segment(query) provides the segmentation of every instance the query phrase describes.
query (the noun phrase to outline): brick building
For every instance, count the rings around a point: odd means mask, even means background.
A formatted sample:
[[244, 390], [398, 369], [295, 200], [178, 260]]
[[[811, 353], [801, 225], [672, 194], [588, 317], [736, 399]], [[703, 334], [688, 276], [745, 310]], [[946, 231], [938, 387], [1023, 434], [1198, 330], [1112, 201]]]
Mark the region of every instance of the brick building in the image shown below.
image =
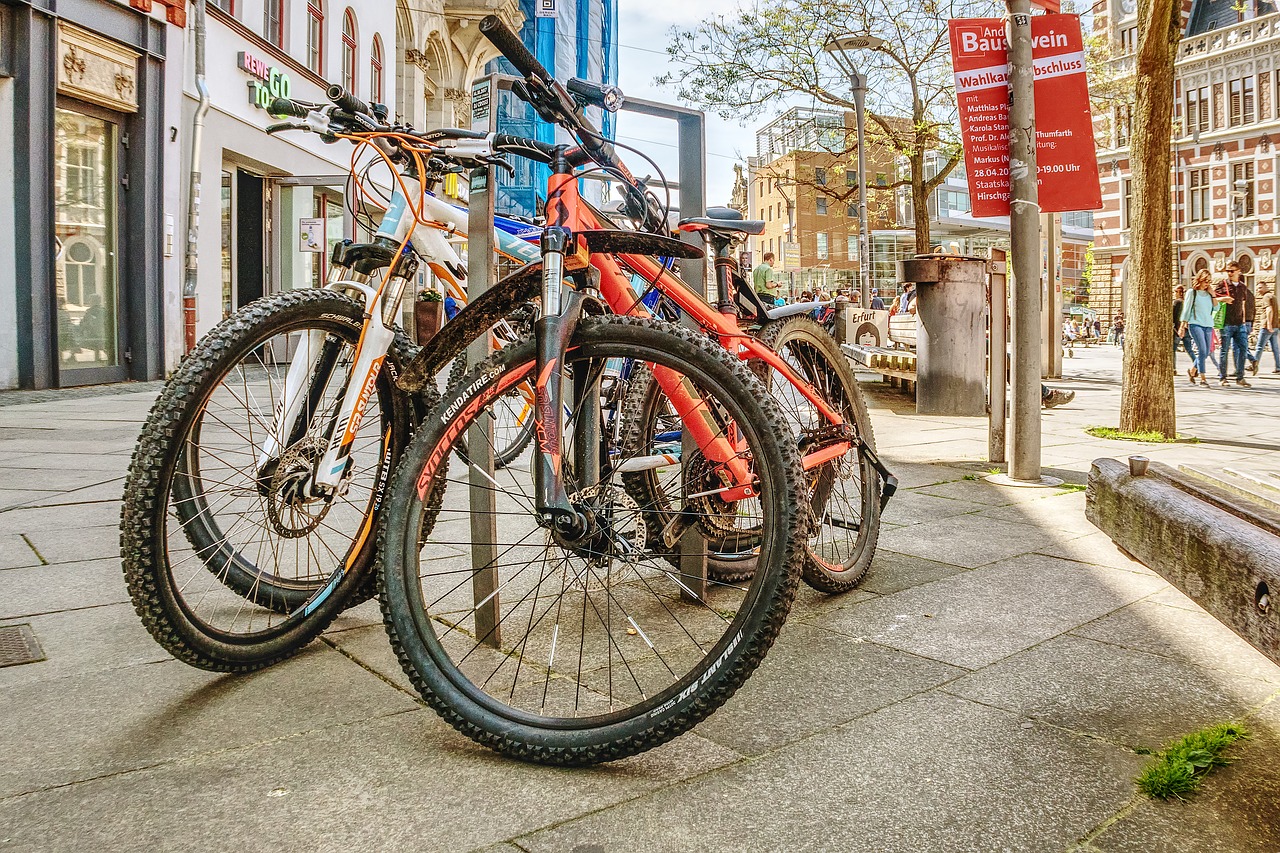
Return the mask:
[[[1272, 0], [1185, 0], [1186, 27], [1176, 63], [1172, 184], [1173, 238], [1177, 263], [1170, 280], [1189, 281], [1196, 271], [1207, 268], [1218, 279], [1229, 259], [1237, 260], [1251, 289], [1261, 282], [1275, 282], [1280, 233], [1276, 221], [1278, 155], [1275, 145], [1280, 139], [1280, 17]], [[1129, 208], [1143, 199], [1133, 197], [1129, 157], [1129, 113], [1120, 106], [1109, 115], [1094, 115], [1104, 206], [1095, 218], [1095, 242], [1091, 305], [1106, 319], [1122, 308], [1132, 272], [1129, 265]], [[1094, 32], [1109, 34], [1118, 70], [1132, 74], [1137, 26], [1134, 0], [1107, 0], [1095, 8]]]
[[[829, 289], [856, 281], [858, 265], [858, 193], [855, 114], [838, 110], [810, 108], [792, 108], [757, 132], [757, 156], [748, 158], [748, 217], [766, 221], [765, 233], [748, 241], [753, 263], [757, 263], [767, 251], [778, 257], [774, 269], [788, 272], [795, 292], [814, 287]], [[868, 132], [866, 184], [885, 188], [867, 196], [870, 231], [894, 228], [892, 191], [888, 189], [894, 170], [894, 152], [886, 146], [876, 143], [873, 134]]]

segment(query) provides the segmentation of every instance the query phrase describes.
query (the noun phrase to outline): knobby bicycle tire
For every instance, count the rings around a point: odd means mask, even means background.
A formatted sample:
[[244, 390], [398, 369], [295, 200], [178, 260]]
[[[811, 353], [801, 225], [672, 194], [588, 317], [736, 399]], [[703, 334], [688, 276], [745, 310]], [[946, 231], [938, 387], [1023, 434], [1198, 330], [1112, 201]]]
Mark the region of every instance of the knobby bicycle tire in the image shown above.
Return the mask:
[[[584, 318], [565, 355], [572, 369], [588, 370], [627, 357], [677, 369], [699, 390], [705, 406], [740, 436], [756, 480], [761, 530], [758, 568], [745, 587], [715, 587], [703, 598], [683, 599], [686, 588], [663, 556], [641, 552], [640, 513], [621, 487], [607, 481], [569, 486], [602, 521], [588, 548], [568, 544], [537, 525], [525, 485], [532, 479], [517, 466], [499, 472], [452, 479], [440, 517], [424, 510], [422, 494], [434, 494], [455, 437], [484, 419], [483, 407], [534, 370], [534, 344], [525, 342], [493, 354], [424, 421], [397, 469], [381, 524], [379, 585], [387, 633], [403, 668], [424, 699], [451, 725], [477, 742], [523, 760], [560, 765], [592, 764], [636, 754], [680, 735], [724, 703], [760, 663], [786, 618], [797, 586], [805, 528], [797, 502], [804, 488], [798, 457], [780, 417], [749, 370], [703, 336], [657, 321], [623, 317]], [[493, 541], [470, 537], [480, 511], [468, 501], [491, 485], [502, 529], [493, 521]], [[482, 575], [472, 564], [487, 546], [495, 555], [479, 567], [501, 577]], [[471, 588], [479, 582], [496, 584], [483, 600]], [[582, 619], [575, 671], [572, 632]], [[481, 612], [489, 613], [493, 627], [476, 620]], [[737, 605], [737, 609], [717, 609], [723, 600]], [[500, 615], [485, 608], [501, 601]]]
[[[314, 577], [290, 577], [280, 569], [279, 552], [270, 565], [262, 552], [272, 527], [286, 523], [270, 514], [256, 458], [255, 429], [265, 429], [272, 419], [265, 393], [280, 384], [281, 370], [274, 360], [282, 349], [286, 366], [293, 334], [316, 328], [345, 353], [361, 335], [364, 306], [351, 298], [323, 290], [297, 290], [257, 300], [219, 324], [182, 362], [153, 406], [134, 453], [126, 482], [121, 522], [121, 550], [124, 573], [134, 606], [150, 634], [175, 657], [198, 668], [235, 673], [265, 667], [302, 649], [344, 609], [371, 593], [377, 517], [384, 504], [387, 482], [410, 433], [413, 402], [394, 385], [398, 369], [412, 357], [411, 346], [398, 332], [379, 375], [363, 427], [380, 440], [365, 503], [344, 508], [342, 519], [330, 518], [323, 508], [317, 525], [349, 523], [351, 530], [336, 531], [335, 542], [350, 537], [345, 553], [318, 551], [317, 562], [330, 565]], [[247, 435], [226, 422], [211, 401], [215, 397], [245, 401]], [[295, 469], [302, 470], [322, 453], [323, 436], [315, 436], [304, 449], [282, 448], [278, 464], [291, 452]], [[222, 446], [206, 454], [201, 442], [205, 430], [247, 439], [247, 447]], [[201, 467], [205, 457], [233, 471], [236, 464], [253, 468], [253, 474], [217, 481]], [[237, 525], [262, 531], [256, 554], [231, 537]], [[217, 514], [231, 506], [248, 508], [224, 530]], [[289, 530], [299, 552], [305, 535]], [[216, 606], [224, 608], [216, 624], [210, 613]], [[341, 367], [335, 367], [333, 377], [342, 385]], [[237, 370], [243, 392], [234, 392]], [[191, 551], [179, 559], [174, 548]], [[193, 586], [203, 588], [198, 601]]]
[[[855, 588], [870, 568], [875, 553], [880, 527], [879, 477], [869, 459], [855, 446], [850, 452], [807, 473], [812, 527], [802, 577], [812, 588], [835, 594]], [[768, 323], [758, 333], [759, 340], [789, 361], [798, 374], [820, 393], [874, 452], [874, 438], [870, 419], [854, 373], [835, 340], [814, 319], [798, 316]], [[823, 425], [814, 408], [785, 379], [757, 360], [753, 365], [802, 442], [806, 431], [815, 431]]]

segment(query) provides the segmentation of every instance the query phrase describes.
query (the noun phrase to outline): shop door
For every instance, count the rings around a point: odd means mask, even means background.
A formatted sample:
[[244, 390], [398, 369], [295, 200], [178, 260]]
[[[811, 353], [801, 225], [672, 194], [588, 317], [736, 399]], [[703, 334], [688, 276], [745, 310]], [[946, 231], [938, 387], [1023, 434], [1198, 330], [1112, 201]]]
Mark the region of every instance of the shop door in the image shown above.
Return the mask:
[[122, 253], [118, 228], [121, 208], [119, 171], [120, 155], [119, 115], [61, 99], [55, 111], [55, 289], [58, 383], [60, 387], [122, 381], [127, 378], [127, 361], [130, 357], [127, 320], [120, 285], [127, 278], [121, 275]]
[[235, 285], [237, 309], [265, 295], [266, 291], [266, 211], [265, 178], [238, 168], [236, 172], [235, 205], [236, 226]]

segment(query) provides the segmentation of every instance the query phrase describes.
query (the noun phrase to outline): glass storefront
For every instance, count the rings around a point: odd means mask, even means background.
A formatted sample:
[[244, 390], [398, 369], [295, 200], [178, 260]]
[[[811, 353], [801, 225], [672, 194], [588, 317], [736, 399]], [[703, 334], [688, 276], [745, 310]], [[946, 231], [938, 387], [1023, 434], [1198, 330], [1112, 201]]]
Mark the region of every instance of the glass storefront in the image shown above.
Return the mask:
[[63, 108], [55, 109], [55, 204], [57, 337], [60, 363], [62, 371], [119, 366], [117, 259], [116, 126], [108, 121]]

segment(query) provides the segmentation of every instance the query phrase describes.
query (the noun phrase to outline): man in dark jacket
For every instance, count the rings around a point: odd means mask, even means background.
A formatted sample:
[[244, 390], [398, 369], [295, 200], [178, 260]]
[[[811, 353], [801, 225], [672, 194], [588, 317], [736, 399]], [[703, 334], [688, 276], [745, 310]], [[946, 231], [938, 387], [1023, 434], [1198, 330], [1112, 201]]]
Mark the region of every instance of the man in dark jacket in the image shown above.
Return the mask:
[[1236, 384], [1243, 387], [1251, 387], [1244, 378], [1245, 364], [1248, 355], [1248, 334], [1255, 310], [1254, 296], [1242, 281], [1239, 267], [1234, 261], [1226, 265], [1227, 279], [1219, 283], [1214, 292], [1215, 302], [1226, 303], [1225, 323], [1220, 332], [1221, 342], [1219, 357], [1220, 385], [1228, 385], [1227, 370], [1227, 355], [1229, 346], [1233, 351]]

